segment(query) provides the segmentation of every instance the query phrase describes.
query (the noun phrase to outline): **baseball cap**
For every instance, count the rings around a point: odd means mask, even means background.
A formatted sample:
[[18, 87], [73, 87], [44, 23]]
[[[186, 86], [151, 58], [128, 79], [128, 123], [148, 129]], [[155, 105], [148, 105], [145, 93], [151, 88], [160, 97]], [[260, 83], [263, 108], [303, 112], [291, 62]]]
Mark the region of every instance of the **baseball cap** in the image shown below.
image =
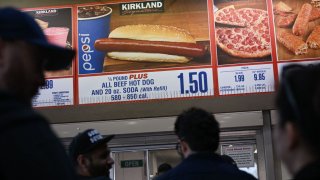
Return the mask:
[[88, 129], [81, 133], [80, 133], [75, 137], [73, 139], [69, 147], [69, 153], [70, 157], [74, 160], [76, 159], [78, 155], [87, 153], [99, 146], [110, 141], [114, 136], [115, 135], [109, 135], [104, 137], [95, 129]]
[[7, 40], [23, 40], [31, 44], [35, 45], [41, 49], [41, 52], [44, 52], [45, 58], [44, 57], [45, 63], [45, 70], [52, 70], [50, 71], [65, 69], [69, 67], [75, 54], [74, 50], [62, 47], [49, 43], [46, 38], [42, 30], [39, 26], [31, 16], [14, 8], [10, 7], [6, 7], [4, 8], [0, 8], [0, 39]]

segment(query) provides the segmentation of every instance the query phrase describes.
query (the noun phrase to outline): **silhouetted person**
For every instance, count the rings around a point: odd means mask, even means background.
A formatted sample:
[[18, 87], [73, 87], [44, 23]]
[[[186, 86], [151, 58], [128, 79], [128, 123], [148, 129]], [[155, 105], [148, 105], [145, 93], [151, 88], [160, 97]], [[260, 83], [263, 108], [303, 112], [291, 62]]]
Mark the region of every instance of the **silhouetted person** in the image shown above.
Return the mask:
[[20, 179], [41, 180], [70, 180], [75, 179], [75, 174], [69, 159], [62, 144], [53, 132], [44, 117], [37, 113], [32, 108], [31, 101], [33, 96], [37, 94], [39, 86], [44, 85], [44, 70], [59, 70], [70, 66], [74, 55], [74, 51], [50, 44], [46, 39], [41, 29], [31, 16], [12, 8], [0, 8], [0, 148], [0, 180]]
[[114, 162], [110, 155], [110, 150], [107, 144], [115, 135], [111, 135], [104, 137], [95, 129], [88, 129], [74, 137], [70, 145], [69, 150], [69, 154], [78, 175], [79, 180], [110, 180], [110, 170]]
[[226, 162], [230, 164], [235, 166], [236, 168], [237, 166], [237, 165], [233, 158], [229, 156], [224, 154], [225, 155], [221, 155], [221, 158]]
[[215, 153], [219, 144], [219, 125], [213, 115], [201, 109], [196, 108], [192, 108], [179, 115], [175, 123], [175, 128], [174, 126], [175, 133], [178, 137], [179, 141], [177, 147], [178, 152], [184, 159], [181, 163], [171, 170], [157, 179], [158, 180], [205, 180], [226, 179], [249, 180], [255, 179], [254, 177], [240, 170], [234, 166], [224, 161], [221, 157]]
[[160, 164], [157, 170], [157, 175], [159, 176], [163, 174], [172, 169], [172, 166], [170, 164], [166, 163], [161, 163], [163, 164]]
[[280, 116], [279, 121], [275, 130], [275, 137], [276, 147], [278, 154], [288, 169], [290, 173], [292, 173], [295, 179], [320, 179], [320, 77], [320, 65], [314, 65], [305, 66], [301, 65], [290, 65], [285, 67], [284, 66], [280, 81], [280, 86], [276, 100]]

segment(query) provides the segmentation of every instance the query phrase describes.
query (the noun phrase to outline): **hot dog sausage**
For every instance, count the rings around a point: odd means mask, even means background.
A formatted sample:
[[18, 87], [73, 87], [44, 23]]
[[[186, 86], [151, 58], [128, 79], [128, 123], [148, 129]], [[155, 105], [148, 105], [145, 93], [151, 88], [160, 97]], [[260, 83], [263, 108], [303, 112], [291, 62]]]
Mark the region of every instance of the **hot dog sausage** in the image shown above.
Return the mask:
[[96, 40], [95, 45], [94, 45], [97, 50], [109, 52], [133, 52], [156, 53], [160, 53], [164, 54], [177, 55], [189, 57], [200, 57], [205, 55], [206, 51], [205, 47], [201, 45], [193, 43], [175, 42], [153, 41], [135, 40], [127, 39], [105, 38]]

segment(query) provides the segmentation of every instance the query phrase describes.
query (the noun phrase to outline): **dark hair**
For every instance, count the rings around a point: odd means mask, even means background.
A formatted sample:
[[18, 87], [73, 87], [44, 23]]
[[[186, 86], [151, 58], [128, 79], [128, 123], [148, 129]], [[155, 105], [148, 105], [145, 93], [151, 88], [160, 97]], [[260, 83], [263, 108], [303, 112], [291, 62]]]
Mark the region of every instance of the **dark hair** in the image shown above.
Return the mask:
[[172, 166], [171, 165], [167, 163], [162, 163], [164, 164], [159, 165], [157, 172], [158, 170], [158, 174], [167, 172], [168, 171], [172, 169]]
[[280, 118], [279, 123], [280, 127], [284, 127], [285, 124], [289, 122], [294, 123], [301, 135], [304, 141], [308, 146], [310, 150], [319, 154], [320, 150], [320, 65], [310, 65], [306, 66], [294, 64], [294, 65], [285, 66], [282, 73], [280, 85], [276, 100], [277, 106], [279, 110]]
[[[82, 154], [82, 155], [91, 162], [92, 162], [92, 151], [85, 153]], [[70, 157], [72, 163], [74, 167], [78, 167], [79, 166], [77, 158], [79, 155], [75, 158], [72, 158]]]
[[219, 128], [219, 124], [216, 120], [213, 115], [206, 111], [198, 108], [192, 108], [179, 115], [175, 123], [175, 133], [181, 140], [185, 140], [193, 151], [201, 152], [206, 151], [216, 151], [218, 147], [219, 143], [219, 135], [220, 131]]

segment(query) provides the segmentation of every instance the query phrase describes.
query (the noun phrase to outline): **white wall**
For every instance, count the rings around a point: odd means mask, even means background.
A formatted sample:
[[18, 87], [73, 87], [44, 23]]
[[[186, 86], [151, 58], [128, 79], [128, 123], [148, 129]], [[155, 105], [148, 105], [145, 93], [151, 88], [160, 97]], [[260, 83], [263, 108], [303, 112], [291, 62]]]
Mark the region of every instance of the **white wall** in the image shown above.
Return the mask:
[[[51, 125], [59, 137], [62, 138], [74, 137], [74, 136], [88, 128], [93, 128], [97, 129], [100, 133], [104, 135], [109, 134], [128, 134], [141, 133], [160, 132], [164, 132], [173, 131], [176, 116], [170, 117], [148, 118], [117, 120], [101, 121], [87, 122], [75, 123], [53, 124]], [[247, 127], [254, 126], [262, 126], [262, 111], [253, 111], [251, 112], [223, 113], [215, 115], [220, 124], [221, 129], [222, 128]]]

